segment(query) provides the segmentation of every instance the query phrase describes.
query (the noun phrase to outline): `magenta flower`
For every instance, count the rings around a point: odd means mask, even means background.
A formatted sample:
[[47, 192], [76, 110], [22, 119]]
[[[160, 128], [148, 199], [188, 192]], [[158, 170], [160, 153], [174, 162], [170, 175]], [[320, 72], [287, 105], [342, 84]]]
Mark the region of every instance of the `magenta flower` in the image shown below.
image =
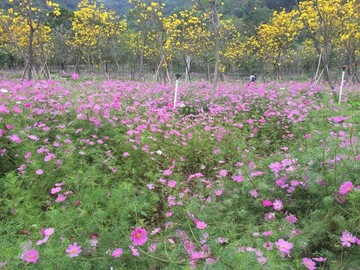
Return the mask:
[[202, 230], [206, 228], [207, 226], [207, 225], [204, 221], [196, 220], [195, 219], [195, 223], [197, 228]]
[[292, 248], [293, 248], [293, 243], [285, 241], [284, 239], [279, 239], [275, 244], [278, 249], [281, 253], [282, 258], [283, 257], [288, 256], [290, 257], [290, 253]]
[[255, 190], [250, 190], [249, 192], [252, 197], [257, 198], [258, 198], [258, 194], [257, 190], [253, 189]]
[[262, 233], [264, 234], [262, 235], [267, 236], [271, 236], [272, 235], [272, 231], [266, 231]]
[[302, 264], [304, 265], [306, 269], [311, 270], [315, 270], [316, 268], [316, 264], [312, 259], [308, 258], [303, 258], [302, 260]]
[[295, 224], [298, 220], [298, 219], [295, 215], [291, 214], [289, 216], [288, 214], [285, 218], [286, 221], [292, 224]]
[[67, 198], [65, 195], [59, 194], [55, 201], [56, 202], [58, 203], [66, 201], [66, 197]]
[[351, 246], [351, 244], [356, 242], [357, 238], [352, 235], [351, 233], [346, 230], [342, 233], [342, 237], [340, 239], [342, 243], [341, 242], [342, 246], [352, 247]]
[[171, 188], [174, 188], [176, 186], [177, 182], [174, 180], [170, 180], [167, 185]]
[[41, 169], [37, 169], [36, 172], [37, 175], [39, 175], [43, 174], [43, 170]]
[[274, 210], [279, 211], [283, 208], [283, 204], [281, 200], [279, 199], [275, 199], [273, 203], [273, 206]]
[[131, 249], [133, 256], [140, 256], [138, 249], [136, 249], [133, 245], [129, 245], [130, 250]]
[[150, 253], [155, 252], [157, 248], [157, 244], [156, 243], [152, 243], [151, 245], [150, 243], [149, 249], [148, 249]]
[[273, 250], [273, 244], [270, 242], [265, 242], [263, 246], [265, 248], [268, 250]]
[[311, 139], [312, 137], [312, 135], [310, 134], [306, 134], [305, 137], [307, 139]]
[[112, 255], [112, 257], [120, 257], [122, 255], [123, 251], [121, 248], [115, 248], [117, 249], [113, 250]]
[[75, 73], [73, 73], [71, 77], [73, 81], [74, 79], [74, 81], [77, 80], [79, 78], [79, 74]]
[[17, 143], [21, 143], [22, 141], [20, 137], [16, 134], [12, 134], [14, 135], [8, 136], [8, 137], [12, 142]]
[[327, 261], [327, 259], [322, 257], [316, 257], [311, 259], [314, 259], [312, 260], [319, 262], [323, 262]]
[[268, 207], [273, 205], [273, 204], [270, 200], [266, 199], [265, 198], [262, 202], [262, 204], [264, 207]]
[[172, 174], [172, 171], [170, 169], [166, 169], [168, 170], [163, 171], [163, 175], [168, 176]]
[[242, 176], [232, 176], [232, 180], [236, 182], [243, 182], [244, 181], [244, 177]]
[[336, 116], [332, 117], [329, 119], [335, 123], [339, 123], [345, 120], [346, 119], [342, 116], [334, 117]]
[[158, 233], [161, 229], [159, 228], [154, 229], [150, 234], [153, 235]]
[[131, 233], [131, 237], [130, 237], [132, 242], [134, 246], [140, 246], [147, 242], [147, 232], [146, 230], [141, 228], [140, 226], [133, 231]]
[[27, 262], [32, 263], [36, 263], [38, 261], [39, 257], [39, 252], [37, 250], [33, 249], [31, 250], [29, 250], [24, 253], [21, 257], [21, 259]]
[[40, 245], [41, 245], [47, 242], [52, 234], [56, 231], [55, 230], [54, 228], [45, 228], [47, 229], [43, 229], [42, 228], [41, 233], [44, 237], [44, 238], [40, 240], [35, 244]]
[[216, 197], [217, 196], [221, 196], [223, 192], [223, 190], [221, 189], [217, 190], [215, 192]]
[[153, 190], [155, 188], [154, 184], [147, 184], [147, 186], [149, 190]]
[[51, 194], [55, 194], [61, 191], [62, 188], [60, 186], [58, 187], [52, 188], [51, 190]]
[[224, 177], [227, 176], [227, 170], [224, 169], [219, 171], [219, 175], [220, 177]]
[[352, 182], [348, 181], [344, 182], [340, 187], [339, 190], [339, 194], [344, 195], [348, 193], [354, 188], [354, 184]]
[[70, 244], [66, 250], [66, 253], [67, 251], [69, 257], [78, 257], [79, 255], [82, 251], [82, 249], [80, 245], [79, 247], [75, 241], [72, 245]]

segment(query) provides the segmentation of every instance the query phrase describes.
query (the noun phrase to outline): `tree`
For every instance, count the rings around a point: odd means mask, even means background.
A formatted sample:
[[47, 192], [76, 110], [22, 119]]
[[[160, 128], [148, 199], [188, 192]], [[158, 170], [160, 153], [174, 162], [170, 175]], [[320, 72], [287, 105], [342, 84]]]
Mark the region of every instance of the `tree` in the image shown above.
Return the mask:
[[[27, 71], [28, 79], [33, 79], [33, 72], [36, 56], [41, 55], [44, 59], [45, 55], [45, 50], [44, 45], [50, 41], [49, 34], [51, 31], [50, 27], [44, 25], [44, 24], [48, 11], [52, 9], [56, 15], [60, 14], [58, 5], [48, 0], [44, 1], [38, 0], [39, 1], [31, 0], [8, 0], [9, 4], [12, 6], [5, 15], [1, 21], [3, 29], [7, 36], [7, 39], [12, 42], [15, 47], [19, 50], [19, 52], [26, 61], [23, 77], [24, 78]], [[50, 76], [47, 67], [46, 59], [43, 60], [42, 70], [45, 70], [46, 76]]]
[[70, 40], [72, 35], [71, 26], [71, 20], [73, 16], [73, 12], [64, 8], [60, 8], [61, 15], [57, 16], [52, 12], [48, 15], [47, 19], [46, 24], [50, 26], [51, 28], [52, 50], [51, 59], [53, 63], [56, 63], [62, 71], [66, 71], [67, 63], [71, 61], [72, 57], [71, 48], [68, 43], [68, 40]]
[[[102, 60], [103, 51], [101, 51], [101, 46], [108, 43], [111, 40], [119, 33], [123, 32], [126, 28], [126, 21], [119, 22], [119, 19], [113, 11], [109, 11], [101, 4], [98, 6], [96, 2], [92, 0], [82, 0], [78, 6], [78, 10], [75, 11], [72, 20], [72, 25], [73, 37], [69, 41], [69, 43], [84, 61], [92, 68], [94, 64], [99, 64]], [[78, 60], [79, 63], [80, 58]]]
[[274, 10], [273, 16], [268, 23], [261, 24], [257, 29], [256, 35], [249, 38], [249, 42], [252, 49], [252, 53], [255, 53], [258, 58], [264, 63], [271, 63], [273, 67], [276, 76], [279, 80], [281, 60], [291, 46], [294, 40], [299, 33], [303, 26], [302, 22], [294, 19], [299, 13], [295, 10], [288, 12], [284, 10], [278, 12]]
[[[207, 19], [203, 12], [197, 11], [195, 5], [192, 9], [180, 11], [177, 17], [181, 22], [178, 27], [179, 33], [176, 38], [176, 49], [178, 56], [185, 64], [185, 79], [187, 82], [190, 81], [190, 61], [200, 64], [205, 60], [207, 67], [209, 64], [209, 58], [212, 52], [209, 48], [213, 48], [213, 41], [211, 38], [211, 34], [207, 27], [206, 22]], [[209, 78], [209, 71], [208, 76]]]
[[[329, 66], [330, 62], [330, 57], [332, 49], [332, 44], [335, 44], [336, 40], [339, 36], [339, 32], [341, 28], [342, 15], [344, 12], [344, 1], [338, 0], [313, 0], [297, 2], [297, 8], [300, 14], [300, 18], [304, 24], [307, 33], [313, 42], [316, 49], [321, 58], [323, 69], [324, 78], [332, 89], [334, 89], [334, 85], [330, 75], [330, 70]], [[347, 0], [345, 2], [350, 2]]]
[[335, 40], [337, 46], [342, 53], [345, 49], [346, 55], [345, 65], [351, 82], [356, 80], [360, 82], [359, 78], [357, 77], [355, 64], [359, 58], [360, 54], [360, 5], [357, 0], [352, 0], [346, 2], [343, 6], [342, 13], [340, 14], [341, 18], [341, 25], [339, 33], [339, 38]]
[[219, 14], [218, 9], [222, 4], [221, 0], [193, 0], [198, 8], [201, 10], [203, 10], [210, 22], [212, 26], [213, 33], [215, 45], [214, 51], [215, 57], [214, 69], [213, 80], [213, 91], [217, 90], [218, 78], [218, 72], [220, 60], [220, 38], [221, 18], [220, 20], [221, 15]]

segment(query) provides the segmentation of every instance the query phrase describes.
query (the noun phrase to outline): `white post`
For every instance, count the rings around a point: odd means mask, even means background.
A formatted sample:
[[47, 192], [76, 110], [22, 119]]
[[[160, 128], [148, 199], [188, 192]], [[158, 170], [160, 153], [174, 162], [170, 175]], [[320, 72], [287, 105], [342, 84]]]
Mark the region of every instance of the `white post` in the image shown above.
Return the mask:
[[341, 99], [343, 88], [345, 73], [345, 68], [343, 68], [342, 77], [340, 89], [339, 100], [338, 102], [340, 105]]
[[175, 89], [174, 101], [174, 105], [173, 107], [175, 110], [176, 106], [177, 95], [178, 89], [178, 82], [179, 82], [178, 80], [181, 75], [180, 74], [176, 74], [176, 78]]

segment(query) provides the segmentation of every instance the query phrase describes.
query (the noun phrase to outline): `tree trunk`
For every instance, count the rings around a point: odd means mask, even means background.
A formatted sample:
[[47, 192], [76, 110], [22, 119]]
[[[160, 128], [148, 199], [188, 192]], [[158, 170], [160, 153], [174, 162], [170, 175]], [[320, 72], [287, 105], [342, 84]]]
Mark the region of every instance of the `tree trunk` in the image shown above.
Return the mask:
[[215, 92], [217, 88], [218, 80], [218, 70], [220, 59], [220, 29], [221, 25], [220, 20], [215, 3], [213, 5], [213, 12], [214, 20], [213, 20], [215, 39], [215, 61], [214, 72], [213, 91]]
[[29, 53], [28, 60], [27, 70], [28, 72], [28, 78], [30, 81], [33, 77], [32, 72], [34, 64], [34, 56], [33, 45], [34, 33], [35, 31], [31, 24], [30, 26], [29, 41], [29, 48], [28, 55]]

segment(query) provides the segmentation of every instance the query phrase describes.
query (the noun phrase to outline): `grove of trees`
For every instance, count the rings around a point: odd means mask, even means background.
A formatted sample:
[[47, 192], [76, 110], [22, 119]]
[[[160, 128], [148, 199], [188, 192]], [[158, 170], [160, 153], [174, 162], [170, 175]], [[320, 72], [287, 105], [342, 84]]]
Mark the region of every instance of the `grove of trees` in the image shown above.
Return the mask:
[[218, 80], [233, 71], [247, 73], [255, 69], [264, 80], [268, 76], [279, 79], [285, 74], [293, 73], [311, 75], [322, 75], [333, 89], [334, 80], [341, 71], [342, 65], [346, 65], [348, 81], [359, 82], [354, 63], [358, 62], [360, 51], [360, 2], [356, 0], [259, 1], [240, 0], [236, 1], [204, 0], [188, 0], [182, 7], [178, 6], [170, 11], [164, 1], [138, 0], [129, 0], [130, 10], [126, 16], [122, 16], [94, 0], [81, 0], [75, 10], [66, 9], [57, 2], [48, 0], [7, 0], [0, 12], [0, 68], [23, 68], [22, 78], [49, 78], [52, 72], [80, 73], [84, 71], [95, 73], [117, 74], [126, 71], [131, 79], [144, 80], [146, 74], [152, 73], [152, 80], [165, 80], [170, 83], [174, 73], [184, 72], [187, 81], [192, 79], [194, 72], [204, 73], [208, 79], [213, 81], [215, 87]]

